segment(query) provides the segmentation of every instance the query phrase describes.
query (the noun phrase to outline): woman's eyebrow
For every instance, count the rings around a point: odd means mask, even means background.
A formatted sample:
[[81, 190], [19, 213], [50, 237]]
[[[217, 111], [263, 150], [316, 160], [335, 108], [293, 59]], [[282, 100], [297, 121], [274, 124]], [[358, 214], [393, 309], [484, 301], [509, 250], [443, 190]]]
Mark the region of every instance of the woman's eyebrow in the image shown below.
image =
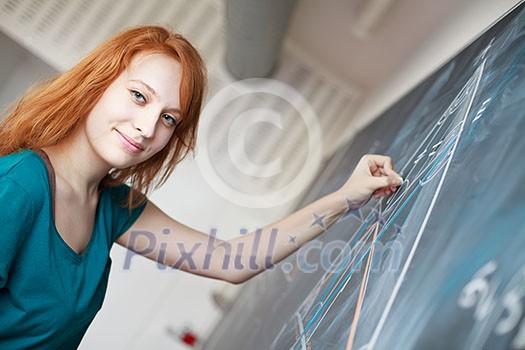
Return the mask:
[[[134, 82], [138, 83], [142, 85], [152, 94], [156, 97], [158, 98], [158, 95], [156, 91], [150, 86], [143, 81], [141, 80], [132, 79], [131, 81]], [[180, 114], [180, 109], [178, 108], [169, 108], [165, 110], [174, 113]]]
[[142, 85], [152, 94], [156, 97], [158, 97], [158, 95], [155, 90], [143, 81], [141, 80], [134, 79], [130, 80], [130, 81], [138, 83]]
[[181, 113], [179, 108], [169, 108], [164, 111], [169, 112], [170, 112], [174, 114], [180, 115], [180, 113]]

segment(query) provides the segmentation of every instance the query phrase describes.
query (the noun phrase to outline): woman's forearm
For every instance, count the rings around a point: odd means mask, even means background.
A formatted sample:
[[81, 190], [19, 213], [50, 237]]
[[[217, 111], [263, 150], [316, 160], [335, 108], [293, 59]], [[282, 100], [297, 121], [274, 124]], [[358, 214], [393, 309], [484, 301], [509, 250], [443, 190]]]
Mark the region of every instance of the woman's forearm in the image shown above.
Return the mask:
[[228, 279], [236, 284], [244, 281], [284, 259], [297, 250], [304, 244], [314, 239], [324, 232], [348, 210], [353, 209], [350, 201], [341, 192], [333, 192], [321, 198], [301, 209], [274, 223], [268, 225], [249, 234], [237, 237], [229, 241], [232, 245], [232, 251], [236, 252], [237, 263], [230, 265], [227, 272]]

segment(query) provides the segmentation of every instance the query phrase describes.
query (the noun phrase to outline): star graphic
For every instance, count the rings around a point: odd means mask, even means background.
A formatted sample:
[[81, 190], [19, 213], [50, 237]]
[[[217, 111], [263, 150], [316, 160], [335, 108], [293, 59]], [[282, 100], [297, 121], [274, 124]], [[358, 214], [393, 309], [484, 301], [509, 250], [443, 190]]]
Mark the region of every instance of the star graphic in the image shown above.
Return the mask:
[[288, 234], [288, 243], [293, 243], [294, 245], [298, 245], [297, 244], [296, 240], [298, 235], [294, 235]]
[[345, 211], [341, 217], [341, 219], [345, 219], [350, 216], [355, 216], [359, 221], [363, 221], [363, 217], [360, 208], [356, 209], [352, 209], [356, 206], [355, 205], [350, 199], [346, 198], [345, 200], [346, 200], [347, 207]]
[[324, 221], [326, 214], [322, 215], [319, 215], [314, 212], [312, 212], [313, 218], [314, 216], [314, 220], [313, 223], [309, 226], [312, 227], [316, 225], [319, 225], [321, 228], [326, 229], [326, 227]]

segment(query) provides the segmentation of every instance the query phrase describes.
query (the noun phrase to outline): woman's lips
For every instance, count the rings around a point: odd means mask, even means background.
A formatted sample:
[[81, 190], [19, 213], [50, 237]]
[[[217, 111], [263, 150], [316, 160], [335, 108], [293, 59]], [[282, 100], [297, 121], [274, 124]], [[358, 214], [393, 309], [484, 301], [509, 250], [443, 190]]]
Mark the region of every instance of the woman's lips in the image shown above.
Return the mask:
[[121, 142], [126, 149], [134, 153], [136, 153], [140, 152], [144, 150], [144, 146], [141, 144], [135, 141], [131, 138], [117, 130], [116, 131], [118, 136]]

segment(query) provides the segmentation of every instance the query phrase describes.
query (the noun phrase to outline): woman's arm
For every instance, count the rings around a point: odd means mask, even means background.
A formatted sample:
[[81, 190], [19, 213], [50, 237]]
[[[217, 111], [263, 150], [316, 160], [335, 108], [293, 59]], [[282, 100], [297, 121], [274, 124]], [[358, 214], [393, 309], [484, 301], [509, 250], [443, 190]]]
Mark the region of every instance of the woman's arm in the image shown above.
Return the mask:
[[283, 219], [254, 232], [226, 241], [192, 229], [172, 219], [150, 202], [142, 214], [127, 232], [118, 238], [117, 243], [162, 264], [200, 275], [228, 281], [232, 283], [241, 283], [287, 257], [305, 243], [315, 238], [325, 231], [347, 210], [353, 210], [365, 204], [372, 195], [379, 197], [390, 194], [403, 182], [395, 171], [390, 158], [377, 155], [366, 155], [360, 161], [349, 179], [339, 190], [323, 197]]

